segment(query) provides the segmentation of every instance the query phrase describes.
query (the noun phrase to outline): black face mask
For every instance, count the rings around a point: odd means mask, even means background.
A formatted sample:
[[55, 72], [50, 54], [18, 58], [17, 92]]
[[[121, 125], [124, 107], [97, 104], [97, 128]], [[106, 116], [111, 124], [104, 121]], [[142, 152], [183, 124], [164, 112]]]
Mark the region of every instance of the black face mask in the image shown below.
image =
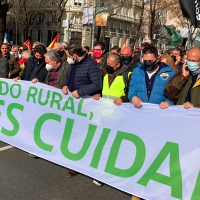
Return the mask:
[[122, 62], [122, 63], [127, 64], [131, 61], [132, 57], [133, 56], [121, 56]]
[[114, 72], [114, 68], [108, 65], [106, 65], [106, 72], [109, 74], [113, 74]]
[[40, 63], [44, 62], [44, 58], [39, 58], [39, 59], [35, 57], [35, 60], [39, 62]]
[[144, 67], [145, 71], [151, 71], [155, 69], [156, 67], [156, 62], [154, 61], [155, 62], [149, 61], [144, 61]]

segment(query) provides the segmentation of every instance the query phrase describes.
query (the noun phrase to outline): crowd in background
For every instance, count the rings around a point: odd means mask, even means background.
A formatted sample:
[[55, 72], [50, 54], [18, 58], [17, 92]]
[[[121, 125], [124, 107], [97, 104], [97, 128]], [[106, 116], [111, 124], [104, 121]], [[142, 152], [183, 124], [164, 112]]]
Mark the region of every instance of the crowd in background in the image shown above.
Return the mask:
[[[132, 103], [135, 107], [140, 108], [143, 103], [147, 103], [158, 104], [161, 110], [173, 105], [183, 105], [184, 108], [200, 107], [200, 49], [194, 47], [187, 51], [183, 51], [180, 47], [175, 48], [168, 52], [160, 50], [148, 43], [144, 43], [134, 49], [129, 45], [121, 49], [117, 46], [112, 47], [110, 52], [106, 52], [105, 44], [100, 41], [96, 41], [91, 49], [87, 46], [83, 47], [76, 44], [69, 44], [66, 42], [55, 43], [53, 48], [45, 47], [45, 45], [39, 42], [34, 42], [30, 51], [26, 45], [13, 45], [12, 47], [5, 43], [1, 45], [0, 64], [0, 78], [5, 78], [14, 79], [14, 81], [23, 80], [30, 81], [34, 83], [40, 82], [61, 89], [61, 92], [66, 95], [70, 93], [76, 98], [87, 96], [91, 96], [94, 100], [98, 100], [103, 97], [112, 100], [115, 105], [119, 106], [123, 103], [128, 102]], [[78, 174], [76, 171], [70, 170], [67, 177], [73, 177]], [[102, 186], [101, 182], [94, 180], [95, 185]], [[137, 196], [131, 199], [139, 199]]]

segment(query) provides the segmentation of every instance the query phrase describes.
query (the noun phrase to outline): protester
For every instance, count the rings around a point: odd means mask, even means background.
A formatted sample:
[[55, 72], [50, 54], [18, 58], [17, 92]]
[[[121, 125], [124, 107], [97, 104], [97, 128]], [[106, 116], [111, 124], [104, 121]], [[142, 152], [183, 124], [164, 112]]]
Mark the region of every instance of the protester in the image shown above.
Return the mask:
[[121, 54], [122, 63], [127, 66], [129, 71], [132, 72], [137, 66], [140, 62], [140, 60], [139, 56], [135, 56], [131, 47], [130, 46], [126, 46], [128, 47], [125, 47], [121, 49], [121, 53], [120, 56]]
[[30, 57], [25, 64], [25, 68], [23, 73], [21, 77], [18, 77], [14, 79], [16, 81], [20, 79], [28, 81], [32, 81], [35, 78], [37, 78], [39, 82], [44, 83], [46, 79], [47, 73], [48, 72], [46, 68], [45, 69], [46, 64], [44, 59], [44, 55], [47, 51], [45, 46], [41, 44], [37, 45], [33, 48], [34, 56]]
[[164, 63], [159, 63], [158, 54], [158, 52], [156, 48], [152, 46], [145, 48], [143, 51], [144, 64], [139, 64], [137, 68], [134, 69], [131, 78], [128, 95], [129, 99], [129, 100], [134, 106], [139, 108], [142, 107], [142, 102], [147, 103], [159, 104], [160, 109], [161, 108], [166, 108], [173, 104], [164, 94], [164, 88], [167, 83], [170, 79], [176, 72], [168, 65]]
[[116, 54], [120, 55], [121, 48], [118, 46], [113, 46], [110, 51], [111, 54]]
[[98, 65], [100, 70], [101, 70], [101, 73], [103, 73], [105, 69], [106, 61], [105, 45], [102, 41], [96, 41], [94, 44], [93, 52], [93, 56], [94, 60]]
[[177, 48], [172, 49], [170, 55], [174, 60], [175, 64], [177, 67], [178, 71], [181, 71], [182, 69], [182, 62], [181, 64], [182, 56], [181, 58], [182, 50], [181, 49], [177, 47]]
[[200, 107], [200, 49], [195, 47], [191, 49], [190, 49], [187, 54], [187, 60], [184, 64], [182, 69], [179, 73], [174, 76], [166, 86], [164, 92], [167, 97], [177, 105], [183, 105], [186, 109], [194, 107]]
[[84, 48], [83, 49], [86, 54], [88, 54], [90, 49], [89, 46], [84, 46]]
[[186, 62], [187, 58], [187, 53], [184, 53], [182, 56], [182, 61], [181, 59], [182, 65], [182, 67], [185, 62]]
[[21, 70], [19, 74], [19, 77], [21, 77], [24, 71], [25, 65], [26, 61], [27, 63], [28, 58], [32, 57], [31, 56], [31, 51], [29, 50], [24, 50], [21, 55], [21, 57], [18, 61], [18, 63], [20, 66]]
[[[120, 105], [124, 102], [128, 102], [128, 88], [129, 78], [131, 73], [129, 71], [128, 73], [128, 68], [126, 65], [122, 65], [120, 56], [117, 54], [110, 54], [107, 59], [106, 70], [106, 74], [103, 79], [102, 97], [107, 98], [113, 100], [114, 103], [119, 106]], [[102, 94], [95, 94], [94, 96], [93, 94], [93, 99], [98, 100], [100, 99], [101, 95]]]
[[64, 49], [63, 50], [63, 45], [60, 43], [55, 43], [53, 47], [53, 49], [57, 51], [59, 53], [61, 61], [64, 62], [68, 63], [67, 62], [67, 56]]
[[[67, 94], [71, 91], [72, 96], [76, 98], [83, 97], [88, 95], [92, 95], [95, 92], [101, 89], [101, 85], [100, 74], [98, 66], [88, 55], [84, 54], [83, 49], [78, 46], [76, 46], [72, 45], [74, 46], [69, 46], [66, 51], [66, 53], [68, 57], [68, 62], [70, 65], [66, 80], [62, 89], [62, 94]], [[70, 178], [75, 176], [79, 173], [70, 169], [68, 176]]]
[[11, 50], [10, 54], [14, 56], [17, 60], [22, 57], [21, 56], [19, 53], [19, 46], [17, 45], [13, 45], [11, 49]]
[[140, 51], [140, 62], [143, 63], [143, 50], [146, 48], [148, 48], [153, 45], [147, 42], [145, 42], [141, 44]]
[[161, 61], [159, 62], [163, 62], [169, 65], [170, 66], [171, 66], [174, 71], [178, 72], [177, 66], [176, 66], [174, 61], [172, 57], [168, 55], [162, 55], [159, 60]]
[[7, 59], [0, 54], [0, 78], [8, 78], [9, 70], [9, 65]]
[[1, 50], [2, 56], [6, 58], [8, 62], [9, 66], [9, 71], [8, 78], [14, 78], [19, 76], [19, 73], [21, 69], [18, 63], [16, 58], [12, 55], [10, 54], [9, 49], [9, 45], [7, 43], [3, 43], [1, 46]]
[[[46, 68], [48, 71], [48, 73], [46, 79], [44, 83], [53, 87], [59, 88], [61, 89], [66, 79], [69, 65], [67, 64], [69, 63], [63, 62], [61, 61], [59, 53], [55, 50], [50, 50], [43, 56], [45, 56]], [[31, 81], [34, 83], [40, 81], [36, 78]]]
[[64, 41], [61, 42], [62, 47], [63, 48], [61, 49], [65, 51], [67, 48], [69, 44], [68, 42]]

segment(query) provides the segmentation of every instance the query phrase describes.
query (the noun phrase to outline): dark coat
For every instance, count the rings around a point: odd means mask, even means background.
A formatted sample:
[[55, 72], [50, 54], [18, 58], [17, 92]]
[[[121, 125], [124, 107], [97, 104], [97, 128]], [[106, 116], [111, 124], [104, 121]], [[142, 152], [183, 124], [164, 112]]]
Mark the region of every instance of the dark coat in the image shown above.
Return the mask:
[[[30, 57], [25, 64], [25, 68], [23, 73], [21, 77], [22, 80], [33, 81], [29, 79], [31, 79], [31, 74], [33, 73], [34, 65], [34, 60], [35, 62], [34, 56], [32, 57]], [[44, 83], [46, 79], [46, 77], [48, 72], [46, 68], [45, 69], [46, 64], [43, 60], [39, 65], [38, 69], [34, 78], [36, 78], [40, 81], [38, 82]]]
[[[61, 67], [59, 71], [58, 80], [56, 88], [60, 88], [61, 89], [63, 85], [66, 80], [67, 75], [69, 67], [69, 66], [68, 62], [64, 61], [63, 63], [62, 61]], [[46, 84], [48, 84], [48, 80], [50, 73], [50, 72], [49, 70], [46, 78], [45, 83]]]
[[85, 96], [90, 95], [95, 92], [101, 89], [101, 85], [100, 70], [98, 66], [88, 55], [84, 55], [84, 57], [77, 63], [69, 66], [69, 70], [67, 76], [66, 82], [65, 82], [64, 86], [68, 86], [69, 84], [70, 77], [73, 66], [77, 65], [77, 68], [76, 73], [74, 78], [74, 82], [75, 88], [80, 96]]
[[1, 56], [0, 57], [0, 78], [8, 78], [9, 69], [9, 65], [7, 59]]

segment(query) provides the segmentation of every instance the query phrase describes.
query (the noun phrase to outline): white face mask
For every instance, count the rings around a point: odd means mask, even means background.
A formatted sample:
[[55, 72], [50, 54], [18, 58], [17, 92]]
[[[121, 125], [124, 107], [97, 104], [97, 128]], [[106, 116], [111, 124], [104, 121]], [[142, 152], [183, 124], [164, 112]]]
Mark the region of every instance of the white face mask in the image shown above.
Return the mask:
[[46, 64], [46, 68], [48, 71], [52, 69], [53, 69], [52, 65], [48, 64]]
[[69, 64], [75, 64], [75, 61], [69, 57], [68, 56], [67, 61]]

